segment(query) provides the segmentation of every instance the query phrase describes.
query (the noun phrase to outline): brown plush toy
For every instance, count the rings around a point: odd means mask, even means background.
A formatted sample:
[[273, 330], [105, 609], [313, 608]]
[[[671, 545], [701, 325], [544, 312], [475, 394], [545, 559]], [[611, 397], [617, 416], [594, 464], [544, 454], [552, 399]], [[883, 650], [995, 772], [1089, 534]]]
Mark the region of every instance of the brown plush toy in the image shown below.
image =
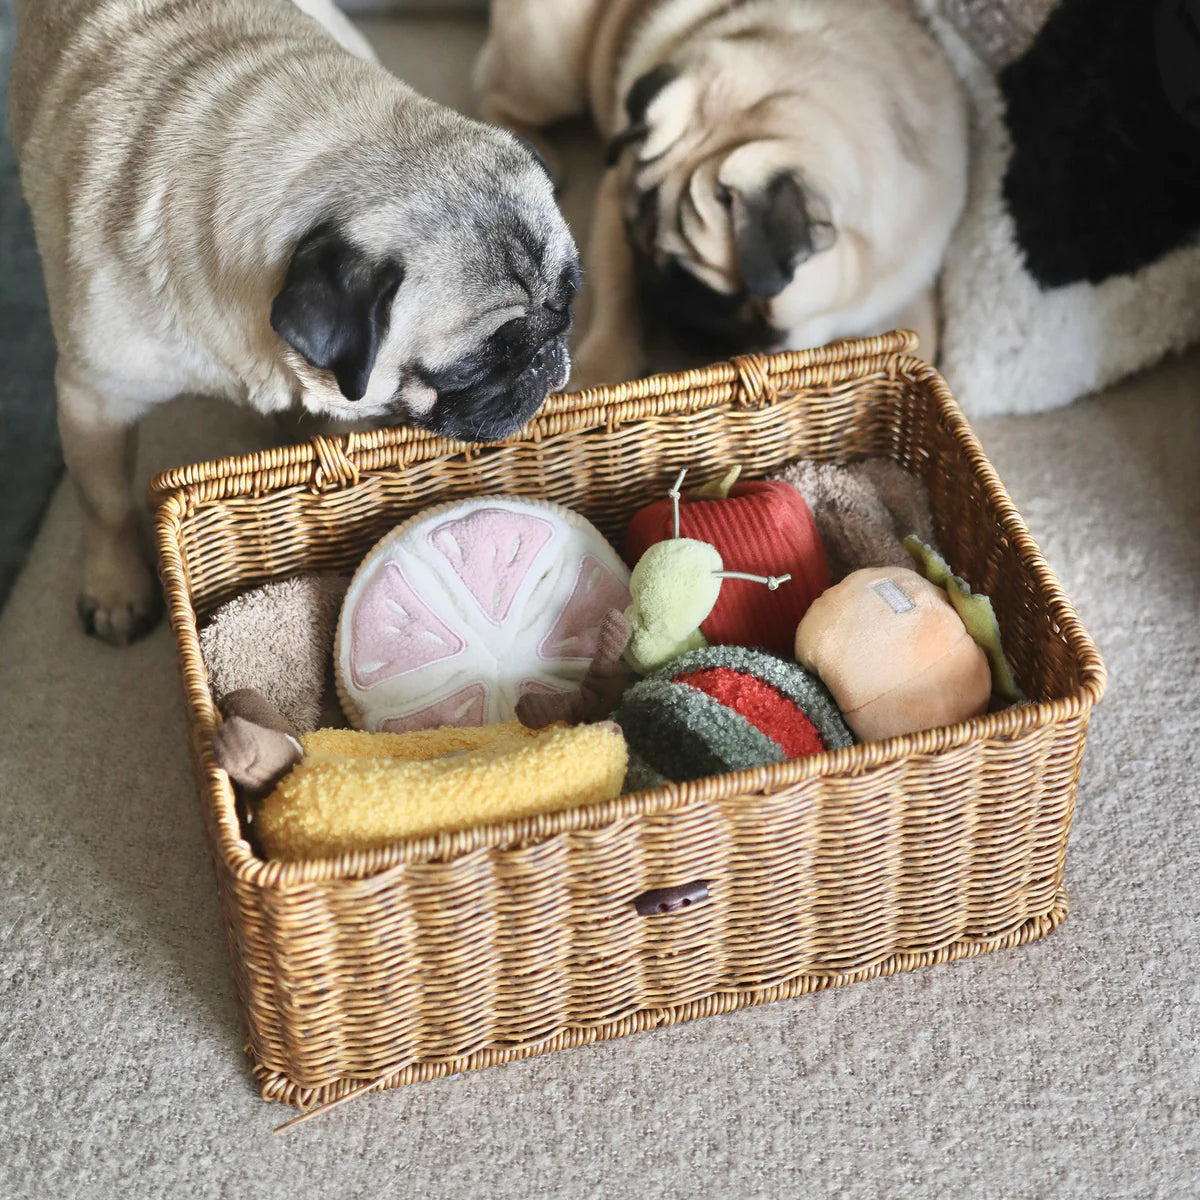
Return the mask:
[[622, 658], [630, 639], [631, 627], [624, 613], [616, 608], [607, 612], [600, 625], [596, 653], [577, 690], [569, 693], [549, 693], [527, 692], [517, 701], [516, 714], [521, 723], [530, 729], [542, 729], [557, 721], [573, 724], [603, 720], [611, 714], [633, 680]]
[[295, 731], [274, 705], [257, 689], [247, 688], [230, 693], [217, 705], [224, 719], [213, 733], [213, 750], [217, 765], [226, 771], [233, 782], [251, 796], [258, 796], [266, 793], [303, 758], [303, 750]]

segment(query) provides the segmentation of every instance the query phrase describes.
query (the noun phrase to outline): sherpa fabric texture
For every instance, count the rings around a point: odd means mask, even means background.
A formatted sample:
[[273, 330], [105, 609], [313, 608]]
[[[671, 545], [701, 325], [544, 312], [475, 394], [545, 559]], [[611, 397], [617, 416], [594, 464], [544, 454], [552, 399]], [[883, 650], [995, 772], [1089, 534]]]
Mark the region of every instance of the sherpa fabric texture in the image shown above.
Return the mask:
[[1059, 0], [944, 0], [946, 15], [979, 56], [994, 69], [998, 70], [1022, 55], [1032, 44], [1038, 32]]
[[[972, 160], [967, 207], [947, 253], [941, 284], [943, 326], [939, 366], [969, 416], [1053, 409], [1138, 370], [1200, 338], [1200, 110], [1200, 43], [1181, 3], [1113, 0], [1098, 9], [1093, 0], [1060, 0], [1029, 42], [997, 71], [989, 59], [994, 44], [984, 14], [992, 5], [917, 0], [972, 98]], [[1022, 45], [1041, 7], [1034, 4], [1009, 24], [1010, 48]]]
[[253, 816], [252, 831], [269, 857], [285, 860], [320, 858], [387, 845], [408, 838], [498, 823], [613, 799], [620, 793], [627, 766], [626, 742], [612, 722], [572, 727], [557, 725], [538, 732], [514, 722], [473, 728], [444, 728], [396, 734], [322, 729], [303, 737], [304, 760], [280, 781]]
[[694, 651], [681, 656], [629, 689], [614, 714], [630, 746], [630, 773], [625, 790], [636, 790], [669, 780], [679, 782], [763, 765], [850, 745], [853, 739], [823, 683], [795, 663], [761, 651], [733, 646], [717, 646]]
[[991, 669], [986, 654], [974, 641], [943, 589], [908, 568], [883, 567], [855, 572], [819, 597], [797, 629], [795, 649], [797, 659], [825, 683], [854, 734], [863, 741], [878, 740], [962, 721], [986, 711], [992, 691]]
[[492, 496], [435, 506], [415, 515], [382, 538], [364, 558], [351, 583], [339, 619], [334, 658], [337, 687], [348, 720], [358, 729], [398, 732], [444, 726], [499, 724], [513, 719], [518, 699], [528, 691], [570, 692], [578, 686], [594, 655], [604, 613], [629, 604], [629, 571], [601, 533], [581, 515], [559, 505], [536, 500]]
[[801, 493], [812, 513], [827, 557], [831, 582], [838, 582], [856, 569], [880, 566], [909, 566], [911, 560], [904, 546], [904, 538], [913, 534], [929, 545], [934, 543], [934, 524], [927, 492], [921, 480], [890, 460], [875, 458], [846, 466], [797, 460], [773, 477], [789, 483]]
[[250, 688], [260, 692], [298, 733], [316, 729], [322, 720], [322, 705], [331, 671], [335, 622], [349, 580], [337, 575], [310, 574], [252, 588], [221, 606], [198, 635], [213, 694], [218, 701], [237, 691]]
[[[775, 654], [789, 654], [795, 627], [811, 603], [829, 584], [829, 571], [824, 548], [811, 512], [803, 496], [776, 481], [748, 481], [735, 484], [726, 499], [707, 500], [685, 495], [679, 506], [679, 536], [711, 544], [720, 555], [724, 570], [764, 576], [792, 576], [775, 590], [748, 580], [723, 579], [711, 611], [699, 625], [708, 643], [759, 646]], [[674, 537], [674, 509], [670, 499], [657, 501], [634, 514], [627, 529], [624, 547], [626, 561], [634, 566], [650, 546]]]

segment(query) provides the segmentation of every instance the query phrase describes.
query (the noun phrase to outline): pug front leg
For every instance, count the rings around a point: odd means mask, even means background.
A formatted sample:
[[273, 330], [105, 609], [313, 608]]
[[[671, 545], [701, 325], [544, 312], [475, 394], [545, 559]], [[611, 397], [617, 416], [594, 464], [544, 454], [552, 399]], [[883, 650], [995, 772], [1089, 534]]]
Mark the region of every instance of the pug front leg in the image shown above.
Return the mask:
[[105, 416], [104, 400], [60, 363], [56, 373], [59, 427], [65, 461], [76, 486], [84, 517], [84, 558], [83, 585], [78, 597], [78, 612], [88, 633], [114, 645], [126, 644], [144, 635], [154, 626], [161, 610], [160, 592], [142, 547], [133, 482], [136, 447], [136, 423], [118, 421]]
[[481, 119], [504, 127], [526, 140], [541, 154], [555, 183], [561, 186], [563, 180], [561, 158], [539, 131], [548, 125], [567, 118], [581, 115], [587, 110], [586, 53], [600, 0], [579, 0], [553, 5], [541, 0], [491, 0], [488, 37], [476, 61], [472, 79]]
[[638, 311], [633, 253], [628, 241], [621, 209], [619, 173], [615, 168], [608, 171], [598, 190], [588, 247], [584, 262], [591, 291], [591, 310], [586, 330], [573, 357], [572, 387], [578, 389], [639, 378], [644, 366]]

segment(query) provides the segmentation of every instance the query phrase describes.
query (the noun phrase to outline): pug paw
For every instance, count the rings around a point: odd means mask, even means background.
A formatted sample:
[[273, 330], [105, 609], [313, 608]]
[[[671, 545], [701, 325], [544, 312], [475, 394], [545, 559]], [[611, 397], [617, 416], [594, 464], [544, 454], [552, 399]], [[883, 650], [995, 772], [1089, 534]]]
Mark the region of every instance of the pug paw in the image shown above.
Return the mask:
[[86, 633], [115, 646], [126, 645], [144, 636], [157, 624], [162, 612], [161, 594], [155, 577], [142, 557], [137, 546], [115, 542], [89, 552], [85, 570], [83, 587], [77, 599], [77, 610]]

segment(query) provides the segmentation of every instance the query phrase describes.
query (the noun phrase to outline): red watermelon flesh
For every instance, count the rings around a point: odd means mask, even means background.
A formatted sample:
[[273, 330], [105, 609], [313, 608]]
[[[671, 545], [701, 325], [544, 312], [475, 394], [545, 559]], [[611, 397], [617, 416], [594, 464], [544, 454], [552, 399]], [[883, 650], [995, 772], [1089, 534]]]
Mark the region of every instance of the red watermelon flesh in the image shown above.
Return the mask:
[[[680, 535], [712, 544], [721, 555], [725, 569], [765, 576], [791, 574], [793, 579], [773, 592], [764, 584], [741, 580], [724, 579], [717, 604], [700, 628], [711, 645], [757, 646], [790, 659], [793, 655], [796, 627], [810, 605], [831, 584], [826, 556], [809, 507], [793, 485], [780, 481], [753, 481], [736, 484], [725, 500], [683, 500], [680, 505]], [[632, 567], [650, 545], [674, 537], [672, 503], [666, 498], [637, 511], [628, 528], [625, 543], [625, 559]]]
[[728, 667], [702, 669], [676, 677], [674, 681], [695, 688], [736, 712], [781, 746], [788, 758], [799, 758], [824, 752], [825, 746], [816, 727], [804, 712], [789, 698], [782, 695], [763, 680]]

